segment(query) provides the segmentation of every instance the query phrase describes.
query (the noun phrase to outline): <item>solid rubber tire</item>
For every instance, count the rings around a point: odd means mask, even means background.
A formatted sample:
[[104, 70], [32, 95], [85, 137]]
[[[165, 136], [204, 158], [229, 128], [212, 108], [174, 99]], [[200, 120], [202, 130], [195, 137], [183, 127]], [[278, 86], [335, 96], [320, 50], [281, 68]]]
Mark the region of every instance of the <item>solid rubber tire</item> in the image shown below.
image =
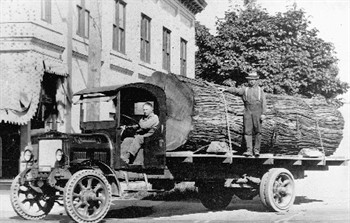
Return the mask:
[[262, 178], [260, 184], [259, 189], [259, 193], [260, 199], [262, 203], [265, 207], [268, 207], [267, 202], [266, 204], [265, 190], [267, 183], [268, 183], [269, 171], [265, 173]]
[[[289, 170], [282, 168], [273, 168], [269, 170], [268, 175], [264, 189], [264, 191], [263, 195], [266, 202], [266, 206], [272, 211], [279, 212], [284, 212], [288, 211], [293, 204], [295, 199], [295, 184], [293, 175], [291, 174]], [[287, 205], [283, 207], [280, 206], [275, 203], [273, 196], [273, 189], [274, 183], [277, 178], [280, 174], [284, 174], [288, 176], [291, 180], [293, 185], [292, 191], [291, 198]]]
[[56, 200], [53, 200], [47, 203], [47, 205], [46, 209], [43, 214], [41, 214], [34, 216], [27, 213], [25, 212], [27, 211], [23, 210], [19, 204], [18, 192], [20, 185], [19, 183], [20, 175], [19, 176], [18, 174], [12, 182], [10, 192], [10, 198], [11, 204], [14, 210], [18, 215], [24, 219], [29, 220], [40, 220], [46, 217], [52, 209], [54, 205], [55, 201]]
[[[88, 169], [86, 170], [81, 170], [72, 175], [72, 176], [67, 183], [65, 187], [64, 196], [63, 198], [64, 202], [65, 209], [67, 213], [73, 220], [77, 222], [88, 223], [93, 223], [101, 221], [106, 215], [111, 205], [112, 196], [111, 187], [108, 181], [101, 171], [92, 169]], [[74, 210], [73, 206], [72, 193], [74, 189], [76, 184], [83, 178], [88, 176], [93, 176], [98, 178], [106, 185], [107, 191], [107, 203], [103, 209], [104, 209], [96, 218], [92, 219], [84, 219], [79, 216]]]

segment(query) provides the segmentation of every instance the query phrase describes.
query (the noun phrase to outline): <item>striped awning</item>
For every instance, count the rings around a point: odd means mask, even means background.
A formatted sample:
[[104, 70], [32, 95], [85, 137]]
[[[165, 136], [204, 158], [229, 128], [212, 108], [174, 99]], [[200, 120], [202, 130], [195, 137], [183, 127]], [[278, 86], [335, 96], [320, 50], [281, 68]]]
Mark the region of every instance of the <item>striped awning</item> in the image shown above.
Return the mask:
[[29, 51], [28, 52], [10, 53], [4, 53], [0, 54], [0, 65], [1, 69], [0, 82], [0, 123], [2, 122], [16, 124], [26, 124], [35, 115], [39, 101], [41, 87], [41, 83], [44, 73], [47, 72], [63, 76], [67, 76], [67, 73], [62, 62], [35, 52]]

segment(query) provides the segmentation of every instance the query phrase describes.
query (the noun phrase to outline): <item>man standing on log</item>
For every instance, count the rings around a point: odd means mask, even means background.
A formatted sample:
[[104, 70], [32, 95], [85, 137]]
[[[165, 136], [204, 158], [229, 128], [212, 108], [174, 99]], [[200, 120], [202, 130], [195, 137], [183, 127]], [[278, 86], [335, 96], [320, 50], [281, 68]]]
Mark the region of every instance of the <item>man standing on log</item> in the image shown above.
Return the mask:
[[244, 134], [246, 145], [247, 150], [242, 154], [249, 157], [253, 156], [253, 137], [255, 138], [254, 149], [254, 154], [257, 158], [260, 154], [261, 138], [261, 124], [265, 117], [264, 113], [266, 112], [266, 98], [264, 92], [262, 88], [258, 86], [258, 81], [259, 77], [256, 72], [250, 72], [246, 78], [248, 81], [248, 87], [244, 87], [238, 88], [233, 87], [228, 89], [220, 88], [221, 92], [226, 91], [241, 96], [243, 100], [245, 109], [244, 112]]

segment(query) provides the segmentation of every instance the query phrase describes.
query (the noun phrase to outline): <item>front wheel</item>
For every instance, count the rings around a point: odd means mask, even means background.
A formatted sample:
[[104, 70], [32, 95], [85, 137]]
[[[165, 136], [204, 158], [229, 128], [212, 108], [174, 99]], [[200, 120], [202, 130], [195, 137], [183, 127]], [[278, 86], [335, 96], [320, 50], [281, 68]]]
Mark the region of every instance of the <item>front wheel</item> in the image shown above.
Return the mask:
[[92, 223], [101, 221], [106, 215], [110, 207], [112, 195], [111, 191], [111, 187], [109, 183], [105, 177], [100, 171], [96, 170], [88, 169], [90, 170], [82, 170], [77, 172], [71, 177], [67, 183], [65, 188], [64, 199], [64, 205], [67, 213], [73, 220], [77, 222]]
[[[19, 174], [13, 181], [11, 186], [11, 190], [10, 197], [11, 203], [14, 210], [19, 216], [27, 220], [38, 220], [42, 219], [46, 217], [53, 207], [55, 202], [55, 190], [46, 185], [40, 188], [43, 193], [41, 193], [35, 190], [29, 185], [34, 182], [25, 182], [21, 185], [20, 180], [21, 176]], [[23, 176], [26, 177], [28, 173]]]
[[221, 210], [226, 208], [230, 203], [232, 199], [233, 194], [232, 190], [229, 189], [220, 184], [209, 183], [207, 184], [201, 184], [198, 186], [198, 190], [199, 198], [201, 202], [207, 209], [212, 210]]
[[287, 169], [281, 168], [274, 168], [269, 170], [263, 177], [260, 186], [260, 198], [263, 204], [271, 210], [274, 211], [281, 212], [288, 211], [293, 204], [295, 199], [295, 184], [293, 175]]

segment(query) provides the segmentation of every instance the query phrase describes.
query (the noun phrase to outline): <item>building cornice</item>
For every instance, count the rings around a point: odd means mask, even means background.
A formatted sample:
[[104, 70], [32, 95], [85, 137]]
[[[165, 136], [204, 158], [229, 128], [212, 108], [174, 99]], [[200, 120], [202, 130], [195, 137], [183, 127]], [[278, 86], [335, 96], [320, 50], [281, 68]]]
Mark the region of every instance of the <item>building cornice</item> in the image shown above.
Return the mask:
[[207, 5], [206, 1], [204, 0], [179, 0], [180, 2], [194, 14], [200, 13], [200, 12], [204, 10], [204, 9]]
[[63, 53], [63, 52], [65, 49], [65, 47], [54, 44], [43, 40], [35, 37], [32, 37], [31, 40], [31, 42], [33, 45], [37, 45], [43, 48], [50, 49], [55, 51], [59, 53]]

